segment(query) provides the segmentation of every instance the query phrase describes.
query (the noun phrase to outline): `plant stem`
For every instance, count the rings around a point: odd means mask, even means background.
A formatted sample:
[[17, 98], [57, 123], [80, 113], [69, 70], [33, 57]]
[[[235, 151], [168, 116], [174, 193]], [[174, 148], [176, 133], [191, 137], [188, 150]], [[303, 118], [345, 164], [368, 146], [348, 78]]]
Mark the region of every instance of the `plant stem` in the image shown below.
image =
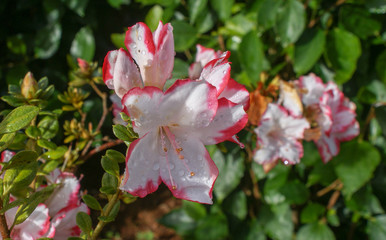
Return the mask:
[[83, 161], [85, 161], [92, 156], [97, 153], [104, 150], [120, 144], [124, 142], [123, 141], [119, 139], [113, 141], [105, 143], [102, 145], [92, 150], [86, 155], [83, 157]]
[[[2, 238], [3, 239], [10, 238], [10, 232], [8, 228], [5, 216], [5, 212], [4, 214], [0, 214], [0, 230]], [[3, 207], [3, 201], [4, 200], [0, 199], [0, 211]]]
[[[120, 190], [118, 190], [112, 197], [111, 199], [110, 199], [105, 211], [102, 212], [101, 216], [108, 216], [110, 213], [115, 204], [119, 201]], [[96, 240], [99, 235], [103, 229], [103, 227], [108, 223], [100, 220], [99, 221], [91, 237], [91, 240]]]

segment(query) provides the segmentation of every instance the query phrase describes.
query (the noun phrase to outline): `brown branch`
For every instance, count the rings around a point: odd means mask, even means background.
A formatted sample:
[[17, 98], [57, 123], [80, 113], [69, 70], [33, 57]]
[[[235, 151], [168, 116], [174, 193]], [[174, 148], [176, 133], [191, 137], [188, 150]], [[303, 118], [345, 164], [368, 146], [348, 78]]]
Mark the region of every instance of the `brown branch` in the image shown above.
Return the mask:
[[92, 150], [86, 155], [82, 158], [85, 161], [95, 154], [99, 152], [112, 147], [120, 144], [124, 142], [123, 141], [119, 139], [115, 140], [111, 142], [108, 142]]
[[332, 195], [328, 203], [327, 208], [327, 209], [331, 209], [335, 204], [339, 197], [341, 192], [339, 191], [341, 190], [336, 190]]
[[342, 188], [343, 187], [343, 183], [338, 179], [336, 180], [328, 186], [317, 192], [317, 196], [320, 197], [324, 195], [333, 190], [337, 190]]
[[[5, 214], [0, 214], [0, 230], [2, 238], [3, 239], [11, 238], [10, 237], [10, 232], [8, 228], [5, 216]], [[1, 198], [0, 205], [0, 211], [3, 207], [3, 202]]]
[[218, 41], [221, 51], [224, 52], [225, 51], [225, 47], [223, 35], [222, 37], [221, 33], [218, 37]]

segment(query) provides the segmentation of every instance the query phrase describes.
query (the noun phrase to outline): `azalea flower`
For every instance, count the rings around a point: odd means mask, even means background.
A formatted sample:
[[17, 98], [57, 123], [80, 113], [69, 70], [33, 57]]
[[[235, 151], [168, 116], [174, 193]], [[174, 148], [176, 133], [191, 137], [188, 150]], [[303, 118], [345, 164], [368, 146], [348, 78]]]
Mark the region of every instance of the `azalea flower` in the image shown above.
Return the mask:
[[303, 138], [304, 130], [310, 127], [310, 126], [307, 120], [303, 118], [296, 118], [288, 114], [287, 110], [283, 107], [277, 104], [269, 103], [267, 109], [263, 115], [259, 125], [255, 130], [258, 138], [257, 144], [259, 148], [254, 155], [254, 159], [257, 163], [262, 164], [272, 163], [279, 159], [280, 159], [286, 164], [294, 164], [298, 163], [303, 155], [303, 146], [298, 140]]
[[197, 52], [195, 58], [195, 62], [189, 66], [189, 78], [193, 80], [195, 80], [199, 78], [203, 69], [205, 65], [211, 61], [220, 57], [222, 53], [221, 51], [216, 51], [213, 49], [204, 47], [204, 46], [197, 44], [196, 46]]
[[167, 79], [170, 78], [174, 63], [174, 43], [172, 30], [172, 26], [168, 24], [163, 25], [161, 21], [153, 34], [145, 23], [138, 23], [127, 30], [125, 40], [125, 45], [129, 51], [121, 49], [108, 52], [105, 58], [103, 66], [103, 80], [110, 89], [114, 89], [116, 94], [121, 98], [133, 87], [154, 86], [162, 89]]
[[[39, 204], [36, 208], [26, 220], [20, 224], [15, 225], [11, 233], [11, 239], [16, 240], [34, 240], [45, 236], [45, 234], [49, 231], [50, 223], [50, 218], [48, 212], [48, 208], [43, 204]], [[10, 209], [5, 212], [5, 216], [7, 223], [9, 229], [14, 221], [18, 207], [15, 207]], [[0, 234], [0, 240], [2, 237]]]
[[313, 74], [301, 77], [298, 82], [300, 88], [304, 89], [306, 91], [302, 95], [302, 100], [307, 109], [307, 117], [311, 123], [313, 125], [320, 130], [321, 137], [314, 141], [324, 162], [326, 163], [339, 153], [340, 146], [340, 142], [351, 140], [359, 134], [359, 123], [356, 121], [355, 104], [347, 99], [335, 83], [331, 82], [324, 85], [320, 78]]
[[121, 101], [121, 100], [116, 94], [112, 94], [111, 96], [110, 94], [110, 100], [111, 100], [113, 104], [112, 103], [113, 110], [112, 108], [113, 117], [114, 115], [113, 122], [114, 124], [118, 124], [126, 126], [127, 124], [122, 118], [120, 114], [122, 111], [123, 107]]
[[59, 185], [45, 202], [49, 210], [49, 214], [52, 218], [50, 229], [46, 237], [54, 236], [54, 239], [66, 239], [71, 236], [79, 236], [81, 232], [76, 223], [76, 214], [81, 211], [89, 214], [90, 211], [86, 205], [80, 202], [79, 192], [80, 188], [79, 180], [71, 173], [67, 172], [63, 172], [58, 169], [56, 169], [47, 176], [48, 185], [55, 184]]
[[224, 98], [218, 99], [217, 89], [205, 81], [177, 80], [165, 93], [155, 87], [135, 88], [129, 91], [122, 100], [125, 112], [132, 118], [134, 131], [138, 133], [140, 138], [131, 143], [126, 156], [126, 168], [123, 180], [120, 188], [136, 196], [143, 197], [155, 191], [161, 182], [165, 183], [172, 192], [175, 197], [202, 203], [212, 203], [212, 189], [218, 174], [218, 170], [208, 153], [204, 145], [215, 144], [229, 139], [244, 127], [248, 119], [242, 105], [235, 104]]

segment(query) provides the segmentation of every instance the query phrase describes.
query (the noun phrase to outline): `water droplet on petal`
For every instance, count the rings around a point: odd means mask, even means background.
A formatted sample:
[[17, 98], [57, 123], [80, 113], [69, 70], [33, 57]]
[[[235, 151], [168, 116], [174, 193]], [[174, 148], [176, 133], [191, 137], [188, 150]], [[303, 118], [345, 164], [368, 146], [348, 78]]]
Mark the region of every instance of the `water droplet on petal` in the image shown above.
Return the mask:
[[139, 41], [142, 41], [142, 37], [140, 35], [138, 38]]
[[132, 45], [133, 49], [136, 49], [138, 47], [136, 46], [138, 45], [134, 44]]
[[146, 55], [146, 51], [143, 50], [142, 53], [142, 55]]
[[290, 164], [289, 163], [289, 161], [285, 160], [284, 163], [286, 165]]
[[159, 170], [160, 167], [158, 163], [157, 163], [153, 165], [153, 170], [155, 171]]
[[223, 74], [226, 74], [228, 72], [225, 70], [224, 69]]

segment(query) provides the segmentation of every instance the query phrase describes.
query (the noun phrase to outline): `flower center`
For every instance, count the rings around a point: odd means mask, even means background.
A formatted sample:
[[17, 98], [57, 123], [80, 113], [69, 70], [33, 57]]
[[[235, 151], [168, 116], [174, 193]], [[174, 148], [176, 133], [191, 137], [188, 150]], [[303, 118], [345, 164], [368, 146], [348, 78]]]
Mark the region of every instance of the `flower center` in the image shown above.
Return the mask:
[[173, 179], [171, 172], [170, 163], [168, 157], [168, 151], [166, 139], [170, 142], [171, 147], [173, 148], [174, 152], [183, 163], [185, 167], [189, 173], [190, 176], [195, 176], [195, 173], [192, 171], [190, 169], [186, 162], [184, 155], [180, 153], [184, 150], [183, 149], [177, 142], [175, 136], [170, 130], [168, 126], [161, 126], [159, 129], [161, 141], [162, 148], [163, 150], [166, 154], [166, 161], [170, 179], [172, 187], [172, 191], [177, 189], [177, 187], [174, 182]]

